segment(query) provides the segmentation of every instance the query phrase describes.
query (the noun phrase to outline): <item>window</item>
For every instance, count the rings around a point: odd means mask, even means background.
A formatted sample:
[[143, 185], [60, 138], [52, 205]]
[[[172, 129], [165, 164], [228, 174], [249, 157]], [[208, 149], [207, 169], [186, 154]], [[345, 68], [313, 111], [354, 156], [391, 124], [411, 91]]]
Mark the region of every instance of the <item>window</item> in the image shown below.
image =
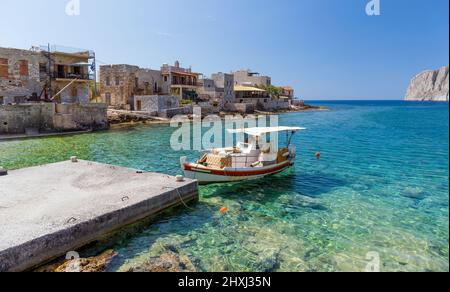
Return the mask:
[[111, 94], [109, 93], [105, 93], [105, 101], [107, 105], [111, 105]]
[[135, 78], [135, 88], [139, 88], [139, 78]]
[[168, 77], [166, 76], [164, 76], [164, 82], [167, 82], [168, 81]]
[[120, 79], [117, 75], [115, 78], [115, 85], [118, 86], [120, 85]]
[[0, 96], [0, 105], [3, 105], [4, 103], [4, 97], [2, 96]]
[[106, 79], [106, 85], [109, 86], [111, 85], [111, 81], [109, 76], [107, 76]]
[[76, 98], [78, 95], [78, 91], [76, 86], [73, 86], [71, 90], [71, 94], [72, 98]]
[[57, 70], [58, 74], [57, 72], [58, 76], [56, 77], [61, 78], [66, 78], [66, 73], [65, 66], [63, 65], [57, 65]]
[[12, 99], [14, 99], [14, 103], [16, 104], [25, 103], [26, 101], [26, 97], [24, 96], [16, 96]]
[[47, 64], [43, 63], [40, 63], [39, 66], [39, 71], [42, 75], [43, 72], [43, 74], [47, 73]]
[[0, 58], [0, 79], [1, 77], [5, 78], [8, 78], [8, 59]]
[[73, 73], [77, 75], [81, 75], [81, 67], [76, 66], [74, 67], [73, 68]]

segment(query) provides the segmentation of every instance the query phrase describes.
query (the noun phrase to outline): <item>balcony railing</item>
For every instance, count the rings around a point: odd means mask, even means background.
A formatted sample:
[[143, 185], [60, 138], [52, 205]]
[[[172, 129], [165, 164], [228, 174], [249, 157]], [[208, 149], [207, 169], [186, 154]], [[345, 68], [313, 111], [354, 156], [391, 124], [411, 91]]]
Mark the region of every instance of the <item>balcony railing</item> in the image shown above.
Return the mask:
[[170, 85], [175, 86], [186, 86], [201, 87], [202, 85], [201, 83], [195, 82], [175, 82]]
[[89, 81], [90, 80], [94, 80], [94, 78], [93, 74], [74, 73], [58, 72], [54, 72], [53, 74], [53, 78], [60, 79], [72, 79], [70, 80], [76, 79]]

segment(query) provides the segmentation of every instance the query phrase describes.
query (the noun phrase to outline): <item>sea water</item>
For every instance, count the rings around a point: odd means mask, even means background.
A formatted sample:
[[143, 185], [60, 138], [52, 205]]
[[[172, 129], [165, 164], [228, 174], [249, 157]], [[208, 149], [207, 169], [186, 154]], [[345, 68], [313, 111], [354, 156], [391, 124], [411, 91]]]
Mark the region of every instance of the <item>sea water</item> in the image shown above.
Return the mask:
[[[376, 259], [380, 271], [449, 271], [449, 103], [411, 103], [396, 101], [315, 102], [327, 106], [330, 110], [286, 114], [280, 115], [280, 126], [306, 126], [307, 131], [296, 134], [293, 143], [297, 146], [298, 156], [294, 169], [266, 179], [242, 183], [204, 186], [200, 187], [200, 201], [187, 208], [183, 206], [157, 217], [134, 232], [116, 236], [98, 245], [95, 250], [112, 247], [118, 254], [107, 269], [111, 271], [126, 271], [170, 250], [190, 258], [199, 271], [365, 271]], [[175, 175], [180, 173], [179, 157], [185, 155], [194, 160], [198, 155], [194, 152], [176, 152], [170, 149], [170, 138], [175, 129], [165, 125], [133, 127], [83, 135], [0, 142], [0, 165], [12, 169], [65, 160], [74, 155], [84, 159]], [[228, 212], [223, 214], [218, 210], [227, 206]], [[318, 160], [315, 155], [319, 150], [322, 157]]]

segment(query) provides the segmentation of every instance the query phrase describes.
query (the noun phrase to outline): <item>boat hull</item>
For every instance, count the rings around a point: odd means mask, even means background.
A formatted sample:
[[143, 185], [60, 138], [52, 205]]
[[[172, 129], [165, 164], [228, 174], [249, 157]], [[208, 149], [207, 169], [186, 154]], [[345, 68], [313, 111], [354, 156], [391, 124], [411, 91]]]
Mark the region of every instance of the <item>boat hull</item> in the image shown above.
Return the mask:
[[246, 169], [209, 169], [196, 164], [188, 163], [183, 163], [183, 167], [184, 173], [186, 178], [195, 179], [201, 184], [236, 182], [250, 180], [254, 180], [277, 174], [284, 171], [292, 166], [292, 161], [285, 161], [285, 162], [278, 164], [270, 166], [258, 168]]

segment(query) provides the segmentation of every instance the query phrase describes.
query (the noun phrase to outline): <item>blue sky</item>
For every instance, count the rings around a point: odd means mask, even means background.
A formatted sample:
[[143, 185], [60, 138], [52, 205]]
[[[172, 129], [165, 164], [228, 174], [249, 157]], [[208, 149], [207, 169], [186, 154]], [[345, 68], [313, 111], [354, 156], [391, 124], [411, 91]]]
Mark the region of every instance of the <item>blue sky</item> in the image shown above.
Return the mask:
[[172, 63], [176, 60], [187, 66], [192, 65], [194, 70], [208, 74], [219, 71], [227, 72], [235, 69], [250, 68], [261, 73], [271, 75], [276, 85], [293, 85], [298, 96], [307, 99], [402, 99], [410, 79], [422, 70], [438, 68], [449, 64], [449, 0], [381, 0], [381, 15], [369, 17], [365, 12], [365, 7], [369, 0], [150, 0], [81, 0], [81, 16], [67, 16], [65, 12], [66, 0], [0, 0], [0, 46], [29, 49], [31, 45], [51, 43], [95, 50], [99, 60], [104, 63], [125, 63], [158, 69], [162, 63]]

